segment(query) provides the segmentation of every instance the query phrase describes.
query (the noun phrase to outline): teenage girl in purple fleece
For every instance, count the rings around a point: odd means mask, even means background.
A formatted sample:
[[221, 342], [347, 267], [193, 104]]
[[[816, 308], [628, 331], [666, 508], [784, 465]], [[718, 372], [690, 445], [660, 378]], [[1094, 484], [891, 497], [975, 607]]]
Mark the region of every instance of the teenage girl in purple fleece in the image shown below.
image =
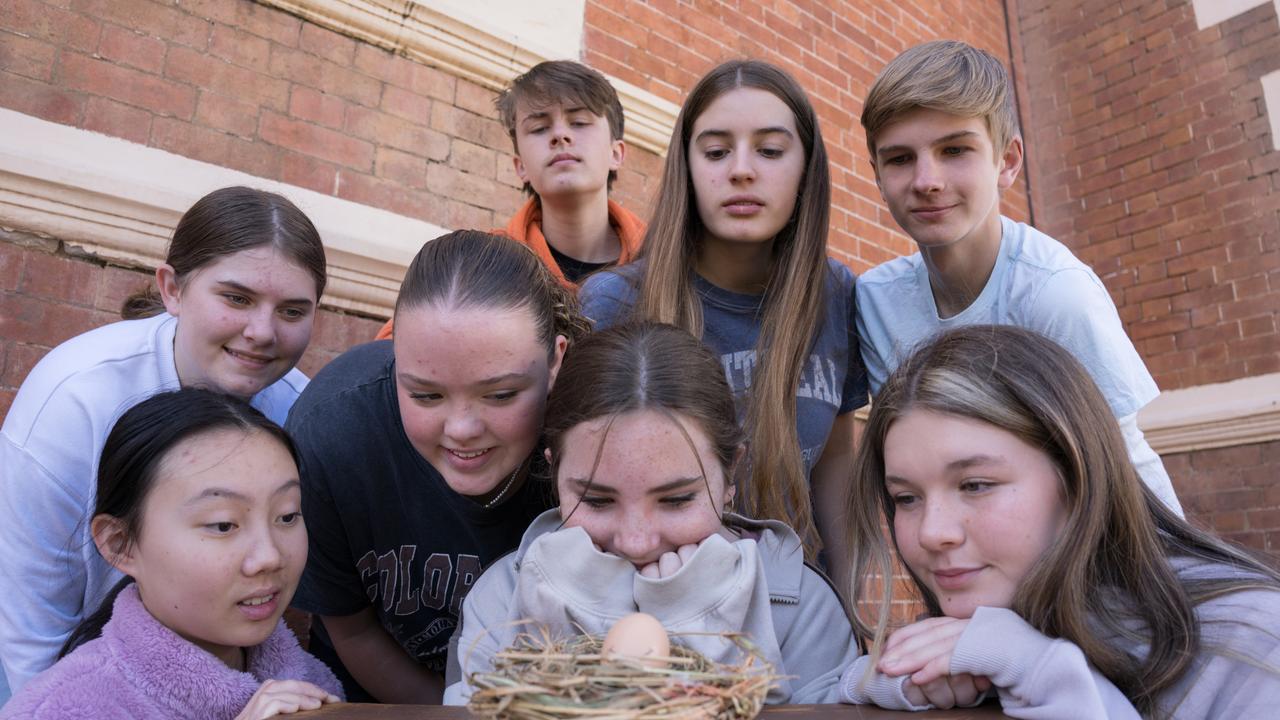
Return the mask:
[[102, 452], [91, 532], [100, 554], [127, 577], [70, 637], [57, 663], [26, 684], [0, 712], [0, 718], [90, 718], [151, 720], [178, 717], [255, 720], [340, 701], [341, 688], [329, 669], [304, 651], [281, 620], [306, 562], [307, 544], [294, 449], [285, 432], [243, 401], [200, 389], [185, 389], [153, 396], [126, 412], [112, 429]]

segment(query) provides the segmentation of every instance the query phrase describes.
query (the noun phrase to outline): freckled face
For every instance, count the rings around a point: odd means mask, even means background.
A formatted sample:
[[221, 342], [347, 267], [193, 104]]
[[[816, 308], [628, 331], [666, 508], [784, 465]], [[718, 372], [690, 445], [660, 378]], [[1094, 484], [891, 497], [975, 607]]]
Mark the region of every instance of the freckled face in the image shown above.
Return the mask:
[[144, 502], [140, 534], [121, 569], [135, 578], [145, 607], [162, 624], [233, 666], [240, 664], [240, 648], [258, 645], [270, 635], [291, 599], [307, 559], [307, 537], [301, 514], [301, 499], [297, 468], [285, 446], [265, 433], [226, 429], [204, 433], [178, 443], [161, 461], [153, 487]]
[[189, 273], [180, 284], [170, 275], [160, 274], [160, 285], [167, 312], [179, 318], [174, 341], [175, 364], [182, 386], [204, 386], [248, 399], [279, 379], [297, 364], [309, 343], [317, 300], [315, 280], [307, 270], [267, 245], [234, 253]]
[[[671, 417], [646, 409], [618, 415], [605, 435], [608, 418], [581, 423], [565, 433], [557, 474], [560, 511], [566, 527], [582, 527], [603, 551], [613, 553], [641, 567], [657, 561], [661, 555], [685, 545], [698, 543], [721, 529], [721, 515], [734, 493], [726, 481], [726, 473], [703, 430], [692, 420], [676, 412]], [[592, 474], [599, 448], [600, 460]]]
[[891, 425], [885, 440], [886, 489], [896, 504], [894, 527], [902, 559], [936, 596], [946, 616], [969, 618], [978, 606], [1008, 607], [1027, 572], [1060, 537], [1067, 515], [1058, 471], [1048, 455], [1006, 431], [977, 420], [923, 410], [909, 410]]
[[394, 345], [398, 404], [406, 434], [413, 447], [441, 474], [452, 490], [467, 496], [483, 496], [495, 490], [530, 455], [541, 431], [547, 396], [559, 367], [567, 341], [559, 335], [550, 351], [538, 337], [533, 315], [526, 309], [464, 308], [425, 304], [403, 310], [397, 315]]
[[704, 242], [735, 243], [771, 242], [789, 220], [795, 207], [806, 160], [803, 144], [798, 135], [793, 114], [782, 100], [768, 91], [754, 88], [738, 88], [725, 93], [712, 102], [694, 122], [688, 152], [688, 160], [699, 216], [705, 229]]

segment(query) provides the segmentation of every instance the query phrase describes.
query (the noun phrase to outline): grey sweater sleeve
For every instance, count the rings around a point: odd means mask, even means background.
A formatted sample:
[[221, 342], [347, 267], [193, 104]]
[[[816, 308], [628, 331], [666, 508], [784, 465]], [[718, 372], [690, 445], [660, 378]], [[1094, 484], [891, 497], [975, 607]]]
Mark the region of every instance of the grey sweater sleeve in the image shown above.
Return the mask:
[[1210, 600], [1197, 607], [1201, 633], [1201, 648], [1181, 679], [1159, 698], [1160, 709], [1181, 720], [1217, 720], [1276, 717], [1280, 706], [1280, 593], [1272, 590], [1251, 590], [1232, 593]]
[[1011, 717], [1032, 720], [1048, 720], [1072, 718], [1106, 718], [1110, 720], [1140, 720], [1140, 715], [1126, 697], [1106, 678], [1089, 665], [1082, 651], [1070, 641], [1045, 637], [1010, 609], [981, 607], [974, 614], [953, 651], [950, 669], [952, 674], [966, 673], [988, 677], [998, 691], [1004, 713]]
[[915, 705], [906, 697], [905, 688], [910, 676], [906, 675], [893, 677], [877, 671], [868, 672], [871, 659], [869, 655], [862, 655], [846, 668], [840, 679], [839, 688], [839, 702], [854, 704], [871, 704], [885, 709], [919, 711], [930, 709], [932, 705]]
[[491, 669], [493, 655], [509, 645], [517, 629], [508, 623], [508, 606], [499, 598], [510, 598], [515, 586], [514, 561], [509, 555], [485, 571], [468, 593], [463, 602], [459, 628], [451, 639], [446, 672], [447, 685], [443, 698], [444, 705], [466, 705], [473, 690], [469, 681], [470, 674]]
[[779, 637], [785, 672], [793, 676], [791, 697], [786, 702], [796, 704], [814, 704], [836, 703], [841, 700], [842, 673], [858, 659], [860, 649], [852, 627], [839, 598], [826, 580], [806, 566], [802, 576], [798, 616]]

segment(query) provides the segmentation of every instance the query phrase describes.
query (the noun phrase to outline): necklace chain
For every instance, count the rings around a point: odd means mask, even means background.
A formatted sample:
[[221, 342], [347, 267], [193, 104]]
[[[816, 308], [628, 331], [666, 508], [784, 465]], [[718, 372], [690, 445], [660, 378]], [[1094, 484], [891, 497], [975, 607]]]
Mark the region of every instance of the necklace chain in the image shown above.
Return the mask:
[[496, 496], [481, 506], [485, 509], [490, 509], [499, 503], [506, 495], [511, 488], [519, 472], [524, 467], [524, 462], [518, 464], [506, 481]]

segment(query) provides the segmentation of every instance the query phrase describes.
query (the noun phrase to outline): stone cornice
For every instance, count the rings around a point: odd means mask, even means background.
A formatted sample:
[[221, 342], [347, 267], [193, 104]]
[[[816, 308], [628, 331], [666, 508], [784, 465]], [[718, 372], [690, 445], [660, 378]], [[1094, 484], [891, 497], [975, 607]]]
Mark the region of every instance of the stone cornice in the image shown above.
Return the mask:
[[1139, 424], [1153, 449], [1162, 455], [1220, 447], [1261, 443], [1280, 439], [1280, 372], [1266, 375], [1189, 388], [1165, 391], [1139, 413]]
[[299, 206], [319, 229], [326, 251], [330, 279], [322, 303], [332, 307], [390, 317], [405, 268], [422, 244], [448, 230], [425, 222], [107, 136], [54, 123], [0, 108], [0, 226], [63, 240], [69, 249], [121, 264], [150, 268], [162, 261], [169, 236], [182, 213], [201, 196], [218, 187], [244, 185], [280, 193]]
[[[280, 9], [336, 32], [397, 53], [493, 90], [502, 90], [517, 76], [539, 62], [550, 59], [550, 53], [518, 44], [503, 36], [500, 30], [483, 27], [478, 20], [462, 21], [414, 0], [257, 0], [262, 4]], [[624, 106], [627, 144], [664, 155], [678, 110], [676, 105], [624, 81], [610, 78]]]
[[[1165, 391], [1139, 412], [1139, 425], [1151, 447], [1161, 456], [1221, 447], [1256, 444], [1280, 439], [1280, 372], [1222, 383]], [[855, 412], [863, 423], [868, 418], [869, 405]]]

